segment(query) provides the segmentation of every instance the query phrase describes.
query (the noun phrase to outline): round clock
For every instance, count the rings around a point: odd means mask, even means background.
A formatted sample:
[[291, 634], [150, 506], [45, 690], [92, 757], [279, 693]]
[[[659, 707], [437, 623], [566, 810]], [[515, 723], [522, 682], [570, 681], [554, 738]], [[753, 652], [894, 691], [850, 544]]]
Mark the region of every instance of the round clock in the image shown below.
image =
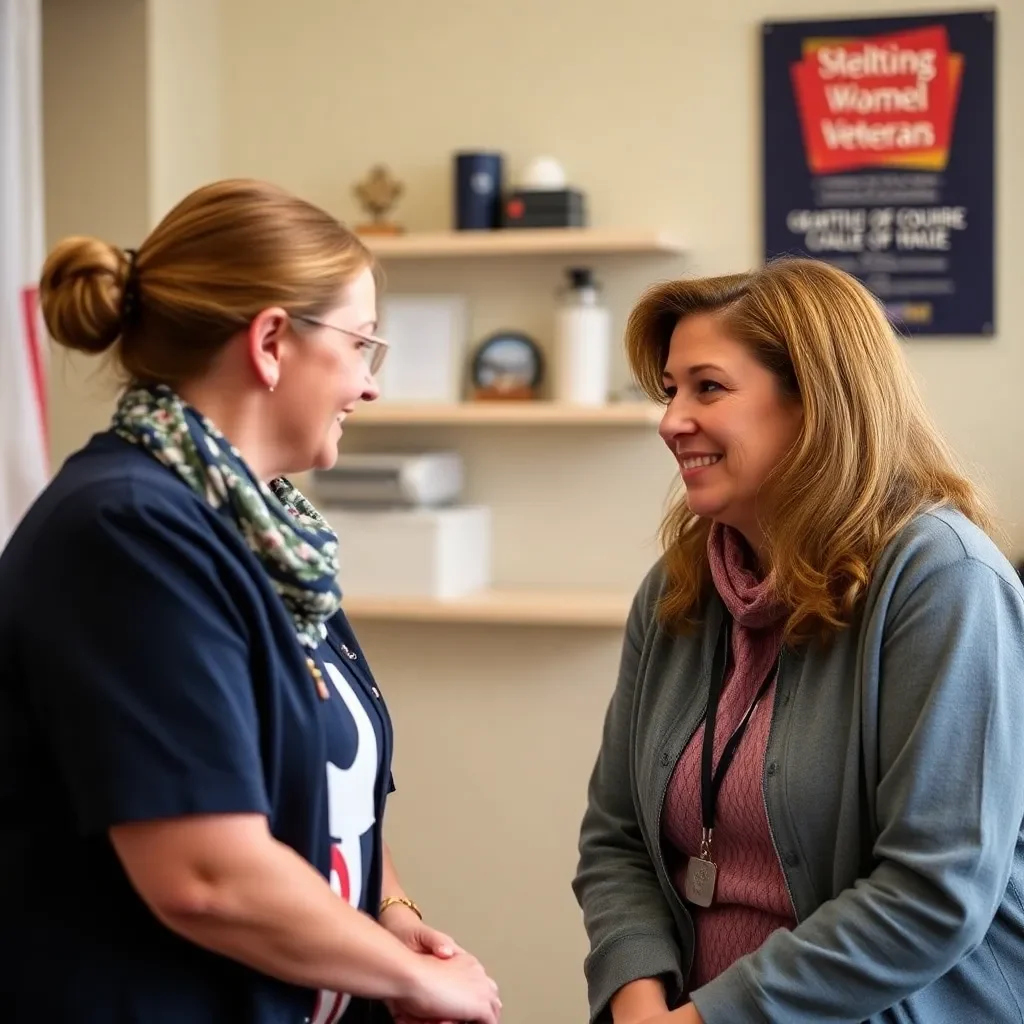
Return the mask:
[[487, 399], [502, 398], [534, 398], [543, 375], [543, 357], [539, 346], [526, 334], [516, 331], [499, 331], [485, 338], [479, 346], [473, 359], [471, 371], [475, 397]]

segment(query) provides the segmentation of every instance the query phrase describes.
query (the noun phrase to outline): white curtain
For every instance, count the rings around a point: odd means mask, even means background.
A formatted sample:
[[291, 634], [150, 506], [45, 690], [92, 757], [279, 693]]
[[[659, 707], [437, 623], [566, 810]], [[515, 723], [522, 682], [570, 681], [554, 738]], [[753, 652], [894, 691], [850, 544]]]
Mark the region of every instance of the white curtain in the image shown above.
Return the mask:
[[6, 544], [12, 530], [48, 480], [46, 405], [46, 347], [35, 290], [43, 258], [43, 206], [41, 68], [41, 0], [0, 0], [0, 549]]

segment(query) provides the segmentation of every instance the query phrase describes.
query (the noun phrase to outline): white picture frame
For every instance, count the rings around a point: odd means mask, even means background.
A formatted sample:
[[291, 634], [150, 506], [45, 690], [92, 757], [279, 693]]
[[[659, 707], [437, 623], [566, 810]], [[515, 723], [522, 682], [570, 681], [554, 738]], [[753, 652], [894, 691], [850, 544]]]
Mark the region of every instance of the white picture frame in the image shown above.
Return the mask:
[[453, 294], [395, 294], [382, 296], [378, 332], [389, 344], [389, 351], [377, 379], [381, 391], [380, 402], [448, 404], [462, 400], [463, 373], [468, 333], [468, 306], [465, 296]]

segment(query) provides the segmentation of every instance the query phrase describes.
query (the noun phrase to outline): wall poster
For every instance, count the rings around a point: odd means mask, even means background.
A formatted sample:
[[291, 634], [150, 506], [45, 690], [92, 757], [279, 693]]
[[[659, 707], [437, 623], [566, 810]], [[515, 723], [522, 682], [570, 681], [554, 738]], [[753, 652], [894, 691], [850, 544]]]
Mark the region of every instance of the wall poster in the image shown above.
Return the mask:
[[819, 21], [774, 21], [763, 25], [763, 231], [765, 259], [787, 254], [821, 258], [855, 275], [878, 296], [903, 335], [991, 335], [995, 330], [995, 11], [979, 12]]

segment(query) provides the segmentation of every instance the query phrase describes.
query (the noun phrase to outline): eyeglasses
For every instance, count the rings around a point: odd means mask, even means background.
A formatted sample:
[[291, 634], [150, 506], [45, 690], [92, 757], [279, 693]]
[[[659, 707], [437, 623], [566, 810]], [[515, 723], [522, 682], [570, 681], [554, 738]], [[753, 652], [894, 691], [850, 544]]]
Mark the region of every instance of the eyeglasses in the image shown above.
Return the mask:
[[317, 326], [328, 328], [356, 339], [362, 343], [360, 351], [372, 375], [377, 375], [383, 363], [389, 347], [387, 341], [374, 335], [369, 335], [328, 323], [318, 319], [304, 316], [293, 315], [293, 319]]

